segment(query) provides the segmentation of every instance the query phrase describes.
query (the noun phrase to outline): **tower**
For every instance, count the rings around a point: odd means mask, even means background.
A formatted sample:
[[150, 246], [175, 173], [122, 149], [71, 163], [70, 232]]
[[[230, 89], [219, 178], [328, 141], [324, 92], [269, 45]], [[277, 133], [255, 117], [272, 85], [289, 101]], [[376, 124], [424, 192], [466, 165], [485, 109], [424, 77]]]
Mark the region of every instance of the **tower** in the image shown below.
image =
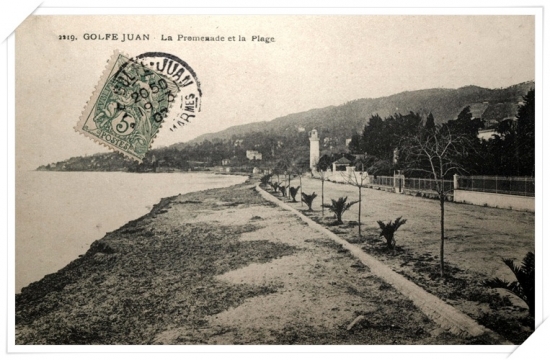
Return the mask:
[[310, 168], [313, 170], [317, 163], [319, 159], [319, 137], [317, 131], [318, 130], [313, 129], [313, 130], [309, 132], [310, 148]]

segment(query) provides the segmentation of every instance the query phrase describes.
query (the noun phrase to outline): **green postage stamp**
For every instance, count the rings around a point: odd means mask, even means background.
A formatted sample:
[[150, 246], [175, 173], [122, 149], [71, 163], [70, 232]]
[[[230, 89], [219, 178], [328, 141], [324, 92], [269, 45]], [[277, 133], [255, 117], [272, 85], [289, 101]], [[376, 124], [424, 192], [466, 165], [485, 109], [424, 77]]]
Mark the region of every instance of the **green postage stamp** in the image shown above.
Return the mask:
[[138, 56], [135, 60], [116, 52], [111, 58], [96, 89], [84, 110], [75, 130], [91, 138], [113, 150], [120, 152], [132, 159], [141, 161], [150, 147], [169, 112], [175, 106], [178, 118], [173, 120], [177, 123], [169, 125], [170, 129], [177, 128], [176, 124], [183, 125], [195, 116], [195, 112], [200, 110], [200, 86], [193, 71], [184, 62], [169, 54], [151, 53]]

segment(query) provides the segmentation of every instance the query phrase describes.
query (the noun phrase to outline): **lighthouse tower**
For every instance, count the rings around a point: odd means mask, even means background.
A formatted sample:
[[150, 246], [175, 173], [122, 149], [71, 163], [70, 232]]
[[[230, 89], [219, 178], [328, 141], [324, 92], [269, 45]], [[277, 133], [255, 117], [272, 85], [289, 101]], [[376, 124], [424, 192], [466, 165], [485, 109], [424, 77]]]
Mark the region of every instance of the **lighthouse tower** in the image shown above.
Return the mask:
[[310, 167], [313, 171], [319, 159], [319, 137], [317, 131], [318, 130], [313, 129], [313, 130], [309, 132], [310, 148]]

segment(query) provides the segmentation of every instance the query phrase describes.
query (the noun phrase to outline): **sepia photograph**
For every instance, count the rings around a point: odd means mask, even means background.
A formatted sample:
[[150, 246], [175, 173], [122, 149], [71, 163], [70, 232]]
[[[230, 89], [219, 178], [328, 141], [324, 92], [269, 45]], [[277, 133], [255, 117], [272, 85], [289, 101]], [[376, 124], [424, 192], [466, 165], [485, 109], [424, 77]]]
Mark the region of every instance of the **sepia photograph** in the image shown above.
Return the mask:
[[535, 64], [538, 9], [528, 12], [462, 15], [387, 14], [139, 15], [31, 15], [15, 30], [15, 286], [9, 289], [15, 305], [14, 345], [521, 345], [535, 330], [535, 252], [535, 169], [535, 132], [543, 120], [535, 116], [535, 100], [541, 101]]

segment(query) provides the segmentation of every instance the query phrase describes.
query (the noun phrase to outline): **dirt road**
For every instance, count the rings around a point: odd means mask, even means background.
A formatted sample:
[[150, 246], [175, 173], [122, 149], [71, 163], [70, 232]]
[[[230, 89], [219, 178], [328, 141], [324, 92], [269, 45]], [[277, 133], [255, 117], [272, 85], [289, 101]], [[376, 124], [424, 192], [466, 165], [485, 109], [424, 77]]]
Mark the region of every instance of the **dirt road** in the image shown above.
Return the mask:
[[[500, 258], [512, 258], [520, 262], [528, 251], [534, 251], [535, 243], [535, 218], [534, 213], [447, 202], [445, 208], [446, 249], [445, 256], [448, 262], [464, 270], [470, 270], [484, 274], [489, 277], [497, 276], [510, 280], [514, 278], [508, 267], [502, 262]], [[362, 195], [361, 219], [365, 236], [378, 237], [380, 231], [376, 221], [381, 220], [385, 222], [403, 216], [408, 222], [400, 228], [396, 235], [397, 245], [415, 250], [420, 254], [427, 253], [435, 257], [439, 256], [440, 232], [440, 210], [439, 201], [372, 189], [364, 188]], [[324, 181], [325, 203], [330, 203], [330, 199], [347, 196], [349, 201], [358, 200], [358, 188], [350, 185], [339, 184]], [[302, 181], [302, 190], [308, 193], [315, 192], [319, 195], [314, 201], [314, 209], [320, 212], [321, 196], [321, 180], [304, 177]], [[358, 205], [354, 205], [344, 216], [345, 220], [357, 221]], [[292, 179], [292, 186], [299, 186], [299, 179]], [[325, 208], [325, 216], [330, 218], [330, 214]]]

